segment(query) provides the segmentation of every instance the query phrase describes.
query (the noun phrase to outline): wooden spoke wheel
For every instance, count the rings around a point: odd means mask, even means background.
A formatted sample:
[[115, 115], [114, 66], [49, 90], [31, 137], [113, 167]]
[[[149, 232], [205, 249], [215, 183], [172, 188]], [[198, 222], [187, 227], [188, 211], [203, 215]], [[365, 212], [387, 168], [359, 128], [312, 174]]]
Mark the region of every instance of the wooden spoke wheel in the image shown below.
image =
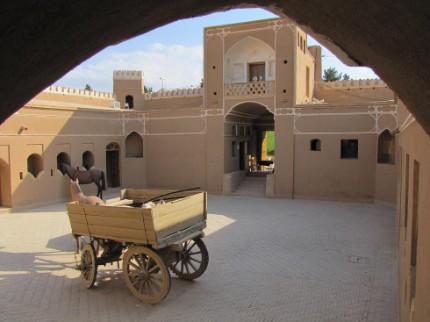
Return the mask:
[[169, 267], [173, 273], [182, 279], [186, 279], [190, 280], [195, 279], [201, 276], [205, 271], [208, 265], [209, 259], [207, 248], [200, 237], [189, 240], [182, 244], [182, 250], [176, 253], [176, 259]]
[[87, 289], [92, 288], [96, 280], [97, 270], [96, 256], [94, 248], [91, 243], [87, 243], [82, 247], [81, 254], [81, 262], [79, 267], [81, 272], [81, 276], [83, 280], [83, 283]]
[[123, 270], [125, 282], [127, 286], [134, 296], [140, 300], [147, 303], [156, 303], [164, 299], [170, 291], [170, 276], [167, 268], [164, 262], [156, 252], [149, 248], [142, 246], [133, 246], [126, 251], [123, 260]]

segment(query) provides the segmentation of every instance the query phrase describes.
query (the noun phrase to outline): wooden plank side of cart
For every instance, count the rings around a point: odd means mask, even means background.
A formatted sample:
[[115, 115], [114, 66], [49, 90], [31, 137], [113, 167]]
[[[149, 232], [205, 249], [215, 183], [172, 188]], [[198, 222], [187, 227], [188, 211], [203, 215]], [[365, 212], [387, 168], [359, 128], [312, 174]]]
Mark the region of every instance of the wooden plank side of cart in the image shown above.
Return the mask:
[[[75, 202], [67, 204], [68, 212], [73, 234], [77, 235], [90, 236], [140, 244], [150, 244], [157, 246], [168, 245], [188, 235], [194, 235], [206, 227], [207, 209], [206, 192], [193, 192], [180, 195], [183, 197], [149, 209], [114, 206], [96, 206], [79, 204]], [[127, 192], [121, 195], [138, 203], [140, 199], [147, 201], [148, 195], [158, 196], [162, 191], [133, 190], [131, 194]]]

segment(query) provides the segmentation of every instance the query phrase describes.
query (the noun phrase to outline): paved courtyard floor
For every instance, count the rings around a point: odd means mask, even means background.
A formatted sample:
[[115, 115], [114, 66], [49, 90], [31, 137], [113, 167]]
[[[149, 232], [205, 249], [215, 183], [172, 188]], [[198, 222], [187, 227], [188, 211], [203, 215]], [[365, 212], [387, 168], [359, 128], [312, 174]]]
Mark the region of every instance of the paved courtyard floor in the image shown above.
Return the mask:
[[171, 291], [165, 300], [155, 305], [144, 304], [135, 299], [124, 283], [121, 268], [115, 264], [100, 268], [96, 286], [88, 291], [81, 283], [79, 272], [74, 270], [75, 262], [74, 245], [64, 204], [59, 204], [6, 214], [0, 214], [0, 321], [242, 321], [310, 321], [397, 322], [397, 286], [395, 216], [394, 209], [372, 204], [254, 198], [210, 195], [208, 204], [209, 212], [205, 240], [210, 258], [208, 269], [199, 279], [189, 282], [172, 277]]

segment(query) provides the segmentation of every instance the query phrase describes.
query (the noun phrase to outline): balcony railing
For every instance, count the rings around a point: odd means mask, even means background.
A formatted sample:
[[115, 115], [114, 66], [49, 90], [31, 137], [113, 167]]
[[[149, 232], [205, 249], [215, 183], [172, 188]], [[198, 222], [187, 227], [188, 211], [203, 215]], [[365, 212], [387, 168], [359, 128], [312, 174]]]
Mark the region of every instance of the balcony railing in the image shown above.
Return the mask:
[[225, 84], [224, 92], [226, 97], [230, 97], [253, 96], [273, 96], [275, 89], [275, 81], [256, 81], [258, 82], [241, 83], [229, 84]]

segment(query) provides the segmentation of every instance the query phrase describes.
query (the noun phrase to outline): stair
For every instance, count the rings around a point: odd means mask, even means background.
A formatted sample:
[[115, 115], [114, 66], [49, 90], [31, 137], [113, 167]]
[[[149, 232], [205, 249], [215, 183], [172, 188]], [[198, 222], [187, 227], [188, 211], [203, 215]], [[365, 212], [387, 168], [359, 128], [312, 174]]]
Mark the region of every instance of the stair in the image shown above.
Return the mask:
[[232, 194], [232, 195], [241, 196], [246, 196], [265, 197], [266, 185], [266, 176], [247, 176], [240, 184], [237, 188]]

